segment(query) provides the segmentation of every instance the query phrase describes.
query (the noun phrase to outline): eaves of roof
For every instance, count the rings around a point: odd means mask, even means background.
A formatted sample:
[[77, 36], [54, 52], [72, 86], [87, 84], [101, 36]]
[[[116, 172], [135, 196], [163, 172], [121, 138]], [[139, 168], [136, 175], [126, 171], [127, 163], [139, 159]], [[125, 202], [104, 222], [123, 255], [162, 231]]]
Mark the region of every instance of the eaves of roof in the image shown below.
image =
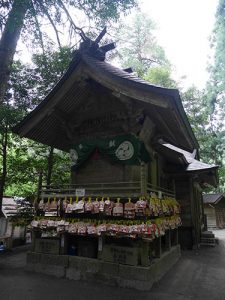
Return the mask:
[[150, 99], [150, 94], [159, 95], [166, 101], [166, 105], [169, 105], [172, 111], [174, 111], [178, 125], [182, 129], [184, 140], [186, 139], [184, 148], [191, 150], [198, 148], [198, 144], [183, 108], [178, 90], [164, 88], [152, 85], [148, 82], [141, 79], [133, 75], [111, 65], [103, 61], [100, 61], [91, 57], [76, 51], [74, 58], [65, 74], [59, 81], [45, 99], [14, 128], [13, 131], [23, 137], [22, 131], [29, 123], [34, 122], [31, 126], [35, 126], [34, 118], [39, 115], [39, 119], [44, 117], [49, 112], [49, 108], [52, 104], [52, 100], [71, 76], [78, 69], [79, 65], [85, 65], [84, 71], [97, 81], [106, 87], [113, 87], [118, 92], [148, 103], [150, 101], [157, 106], [163, 105], [157, 97]]
[[81, 62], [81, 56], [78, 50], [76, 52], [73, 59], [70, 64], [67, 70], [63, 76], [60, 79], [49, 93], [41, 103], [32, 111], [19, 123], [13, 128], [13, 132], [19, 134], [21, 128], [30, 120], [42, 110], [44, 109], [49, 102], [55, 95], [60, 89], [66, 81], [78, 66]]
[[[186, 161], [186, 165], [180, 163], [181, 167], [182, 166], [180, 170], [178, 171], [173, 172], [173, 174], [177, 173], [178, 174], [197, 174], [204, 182], [209, 184], [215, 187], [218, 183], [218, 175], [217, 170], [219, 166], [215, 165], [210, 165], [202, 162], [196, 159], [195, 158], [196, 153], [195, 152], [191, 153], [175, 146], [165, 142], [159, 139], [158, 144], [155, 145], [157, 151], [158, 151], [165, 155], [170, 162], [174, 163], [174, 157], [176, 157], [181, 158], [176, 162], [182, 162]], [[184, 158], [182, 160], [181, 157], [182, 157]]]
[[203, 194], [203, 200], [204, 204], [216, 204], [220, 202], [224, 197], [224, 194], [222, 193], [218, 193], [216, 194]]

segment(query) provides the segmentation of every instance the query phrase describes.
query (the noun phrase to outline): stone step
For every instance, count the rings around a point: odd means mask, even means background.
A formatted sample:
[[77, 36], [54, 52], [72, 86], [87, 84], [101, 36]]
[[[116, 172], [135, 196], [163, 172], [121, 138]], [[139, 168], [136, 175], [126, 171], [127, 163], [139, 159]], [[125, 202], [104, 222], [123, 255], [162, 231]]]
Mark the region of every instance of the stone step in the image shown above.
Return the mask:
[[209, 238], [201, 237], [201, 241], [204, 242], [215, 242], [215, 238]]
[[200, 246], [212, 247], [216, 247], [215, 246], [216, 243], [214, 234], [213, 234], [209, 232], [205, 233], [207, 234], [202, 234], [200, 244]]
[[211, 239], [209, 238], [215, 239], [215, 236], [213, 235], [208, 236], [204, 235], [201, 235], [201, 238], [207, 238]]
[[215, 243], [202, 243], [201, 241], [200, 246], [203, 247], [205, 246], [206, 247], [215, 247]]
[[205, 231], [201, 233], [201, 237], [204, 238], [215, 238], [215, 235], [211, 232], [213, 231]]

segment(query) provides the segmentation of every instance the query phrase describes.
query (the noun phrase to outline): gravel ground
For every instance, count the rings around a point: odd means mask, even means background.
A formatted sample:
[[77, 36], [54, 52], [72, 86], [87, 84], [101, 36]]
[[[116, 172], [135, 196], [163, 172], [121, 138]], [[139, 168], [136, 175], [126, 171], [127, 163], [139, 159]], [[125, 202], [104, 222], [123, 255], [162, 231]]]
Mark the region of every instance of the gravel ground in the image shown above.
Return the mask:
[[221, 300], [225, 300], [225, 286], [224, 282], [225, 274], [225, 230], [216, 230], [214, 233], [219, 240], [219, 244], [212, 248], [203, 248], [197, 251], [184, 251], [181, 258], [177, 263], [158, 283], [154, 285], [150, 292], [142, 292], [134, 290], [76, 281], [72, 281], [64, 279], [58, 279], [53, 277], [40, 274], [35, 274], [24, 270], [25, 264], [27, 247], [17, 248], [12, 253], [0, 254], [0, 300], [62, 300], [72, 299], [79, 300], [87, 299], [98, 300], [112, 300], [116, 299], [131, 300], [140, 298], [143, 300], [161, 300], [208, 299], [212, 300], [216, 299]]

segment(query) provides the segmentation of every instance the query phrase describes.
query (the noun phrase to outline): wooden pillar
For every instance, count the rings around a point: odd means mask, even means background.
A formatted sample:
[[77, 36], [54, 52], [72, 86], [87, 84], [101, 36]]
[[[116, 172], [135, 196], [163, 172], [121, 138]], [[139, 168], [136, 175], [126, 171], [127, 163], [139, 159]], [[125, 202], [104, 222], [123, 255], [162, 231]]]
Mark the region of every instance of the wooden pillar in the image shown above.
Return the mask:
[[149, 266], [150, 262], [149, 257], [149, 241], [143, 241], [143, 239], [140, 243], [140, 260], [141, 266]]
[[143, 162], [141, 162], [140, 171], [140, 179], [141, 189], [141, 193], [142, 195], [146, 195], [147, 193], [147, 164], [146, 164]]
[[175, 246], [178, 245], [179, 241], [178, 240], [178, 228], [174, 228], [176, 229], [171, 230], [171, 246]]
[[190, 178], [189, 181], [190, 199], [191, 204], [191, 208], [192, 226], [192, 232], [193, 244], [192, 248], [195, 249], [197, 249], [199, 245], [198, 245], [200, 241], [199, 242], [198, 233], [198, 220], [199, 216], [197, 214], [196, 201], [194, 193], [194, 182], [193, 178]]
[[162, 253], [161, 241], [161, 237], [159, 237], [155, 239], [155, 256], [158, 258], [160, 258]]
[[31, 251], [35, 252], [33, 251], [35, 251], [35, 247], [36, 237], [37, 239], [40, 235], [40, 233], [38, 231], [34, 230], [32, 230], [31, 233]]
[[68, 242], [68, 238], [66, 233], [62, 233], [60, 237], [60, 249], [59, 253], [63, 255], [67, 254]]
[[179, 241], [178, 236], [178, 228], [174, 229], [175, 231], [175, 238], [174, 245], [178, 245]]
[[171, 247], [171, 231], [170, 230], [166, 230], [165, 235], [165, 247], [166, 249], [164, 250], [170, 251]]
[[105, 242], [105, 237], [103, 236], [99, 236], [98, 239], [98, 259], [102, 259], [102, 253]]

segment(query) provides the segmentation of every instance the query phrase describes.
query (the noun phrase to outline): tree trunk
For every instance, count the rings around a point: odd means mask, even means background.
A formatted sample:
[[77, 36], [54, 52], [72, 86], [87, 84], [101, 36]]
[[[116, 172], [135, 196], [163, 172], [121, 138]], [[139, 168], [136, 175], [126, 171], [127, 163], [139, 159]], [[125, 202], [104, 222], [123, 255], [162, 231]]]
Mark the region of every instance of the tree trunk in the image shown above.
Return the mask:
[[49, 186], [50, 186], [51, 182], [52, 173], [54, 161], [54, 149], [55, 148], [51, 147], [49, 153], [47, 164], [48, 169], [47, 172], [47, 176], [46, 185]]
[[23, 22], [27, 11], [29, 7], [29, 0], [14, 0], [11, 10], [9, 13], [7, 20], [0, 42], [0, 105], [3, 103], [4, 97], [7, 90], [7, 84], [9, 79], [10, 71], [16, 49], [17, 43], [20, 36], [21, 30], [23, 26]]
[[8, 136], [8, 132], [7, 127], [5, 131], [3, 134], [2, 152], [2, 173], [0, 179], [0, 216], [2, 212], [2, 203], [4, 192], [5, 185], [7, 173], [7, 152]]

